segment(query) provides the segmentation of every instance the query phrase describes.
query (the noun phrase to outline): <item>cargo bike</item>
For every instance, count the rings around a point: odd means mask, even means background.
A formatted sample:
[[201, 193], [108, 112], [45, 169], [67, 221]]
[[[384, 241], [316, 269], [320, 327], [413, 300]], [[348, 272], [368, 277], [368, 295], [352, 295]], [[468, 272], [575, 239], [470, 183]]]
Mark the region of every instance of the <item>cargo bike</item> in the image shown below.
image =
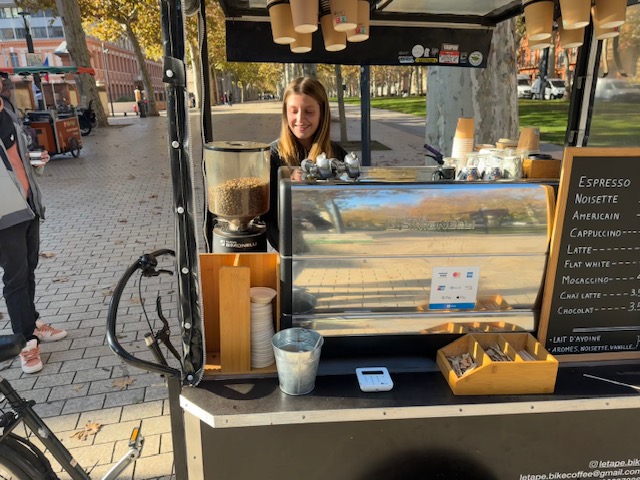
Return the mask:
[[[640, 423], [637, 378], [640, 323], [634, 298], [624, 309], [607, 302], [633, 293], [629, 285], [571, 268], [597, 269], [612, 263], [604, 251], [632, 252], [639, 247], [631, 234], [620, 247], [609, 248], [621, 227], [603, 244], [591, 223], [576, 228], [571, 221], [637, 219], [637, 193], [615, 196], [621, 211], [580, 211], [575, 205], [600, 204], [604, 194], [579, 191], [596, 185], [630, 185], [639, 182], [636, 148], [594, 148], [587, 145], [597, 132], [594, 95], [603, 43], [591, 22], [586, 27], [575, 65], [561, 178], [484, 183], [434, 182], [433, 167], [370, 168], [369, 64], [398, 64], [424, 56], [427, 41], [450, 53], [429, 58], [436, 64], [464, 56], [470, 68], [485, 67], [494, 26], [523, 12], [522, 1], [453, 3], [393, 1], [369, 2], [373, 44], [331, 57], [316, 47], [305, 60], [273, 45], [266, 2], [220, 1], [226, 17], [228, 59], [234, 61], [319, 62], [361, 64], [362, 164], [358, 176], [318, 177], [318, 169], [305, 181], [293, 181], [284, 167], [278, 177], [280, 252], [200, 252], [197, 220], [208, 212], [197, 212], [191, 163], [206, 165], [207, 149], [224, 156], [241, 146], [214, 143], [207, 87], [203, 91], [202, 152], [190, 143], [185, 66], [184, 16], [196, 13], [205, 19], [205, 3], [164, 1], [161, 5], [169, 130], [169, 144], [176, 227], [176, 250], [143, 255], [128, 269], [113, 293], [106, 334], [112, 350], [129, 364], [165, 375], [168, 383], [176, 478], [258, 478], [417, 479], [637, 478], [640, 460], [634, 438]], [[250, 286], [272, 287], [278, 293], [272, 307], [275, 332], [299, 326], [321, 333], [325, 341], [313, 392], [295, 397], [281, 391], [275, 365], [258, 369], [251, 364]], [[143, 279], [175, 274], [178, 325], [182, 342], [179, 364], [164, 355], [168, 326], [146, 337], [154, 360], [134, 355], [118, 342], [118, 314], [127, 282], [138, 272]], [[322, 231], [310, 228], [297, 205], [322, 205], [341, 214], [324, 216], [330, 226]], [[355, 373], [363, 367], [376, 375], [389, 372], [393, 385], [385, 391], [367, 391]], [[474, 290], [470, 304], [439, 295], [440, 287]], [[624, 255], [614, 261], [631, 282], [640, 275], [633, 259]], [[508, 213], [490, 221], [484, 207], [495, 199]], [[427, 212], [403, 217], [397, 210], [429, 205]], [[158, 267], [159, 258], [176, 255], [173, 268]], [[365, 222], [358, 215], [374, 209], [385, 213]], [[475, 369], [462, 372], [459, 358], [473, 359]], [[558, 20], [560, 3], [534, 2], [544, 4]], [[314, 45], [321, 45], [320, 32], [314, 33]], [[625, 181], [593, 179], [623, 176]], [[638, 2], [629, 1], [628, 10], [634, 12]], [[270, 8], [290, 2], [268, 2]], [[472, 283], [480, 271], [483, 281]], [[566, 257], [597, 254], [594, 258]]]
[[[78, 157], [82, 148], [82, 133], [79, 116], [73, 108], [66, 112], [58, 111], [55, 105], [50, 108], [43, 110], [28, 110], [24, 112], [23, 122], [35, 131], [38, 147], [48, 151], [51, 156], [69, 153], [74, 157]], [[0, 67], [0, 74], [28, 76], [51, 74], [79, 74], [83, 73], [95, 75], [95, 69], [86, 67], [57, 67], [41, 66], [39, 67]]]

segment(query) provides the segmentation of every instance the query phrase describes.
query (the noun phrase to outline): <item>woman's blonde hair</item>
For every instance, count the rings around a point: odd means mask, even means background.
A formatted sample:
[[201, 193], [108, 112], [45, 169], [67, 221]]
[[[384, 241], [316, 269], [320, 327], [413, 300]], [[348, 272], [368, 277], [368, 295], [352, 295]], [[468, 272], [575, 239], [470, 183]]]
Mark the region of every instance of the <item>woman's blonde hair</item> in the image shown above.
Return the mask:
[[[310, 77], [299, 77], [291, 82], [285, 90], [284, 94], [282, 112], [281, 131], [278, 149], [282, 161], [288, 165], [300, 165], [301, 159], [308, 158], [315, 160], [319, 154], [324, 153], [330, 158], [334, 157], [330, 140], [330, 108], [326, 91], [320, 82]], [[307, 152], [289, 128], [287, 118], [287, 100], [291, 94], [299, 94], [308, 95], [318, 102], [320, 109], [320, 118], [318, 128], [313, 136], [311, 149]]]

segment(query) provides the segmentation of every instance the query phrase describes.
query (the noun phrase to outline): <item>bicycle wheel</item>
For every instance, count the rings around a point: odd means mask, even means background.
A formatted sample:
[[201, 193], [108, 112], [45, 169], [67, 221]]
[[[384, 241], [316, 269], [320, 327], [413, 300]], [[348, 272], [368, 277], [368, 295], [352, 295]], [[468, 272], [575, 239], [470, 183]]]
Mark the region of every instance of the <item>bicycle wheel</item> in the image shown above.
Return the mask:
[[23, 444], [24, 440], [16, 440], [15, 434], [11, 434], [0, 443], [0, 480], [27, 480], [42, 479], [53, 480], [58, 478], [51, 470], [50, 465], [45, 465], [38, 456]]
[[81, 147], [80, 146], [79, 141], [74, 137], [73, 137], [69, 139], [68, 146], [70, 152], [71, 152], [72, 156], [76, 158], [79, 156]]

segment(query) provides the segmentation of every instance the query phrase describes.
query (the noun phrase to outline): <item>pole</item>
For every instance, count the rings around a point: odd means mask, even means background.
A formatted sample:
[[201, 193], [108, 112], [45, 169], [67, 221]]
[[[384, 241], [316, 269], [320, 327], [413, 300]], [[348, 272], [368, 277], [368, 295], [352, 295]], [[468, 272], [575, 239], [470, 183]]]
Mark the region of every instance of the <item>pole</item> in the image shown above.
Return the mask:
[[115, 116], [114, 109], [113, 100], [111, 92], [111, 88], [109, 75], [109, 71], [106, 54], [110, 51], [104, 47], [104, 43], [102, 43], [103, 62], [105, 67], [106, 80], [107, 86], [107, 92], [109, 101], [111, 106], [111, 110], [112, 116]]
[[[30, 26], [27, 21], [27, 17], [31, 14], [27, 11], [22, 11], [18, 13], [22, 16], [25, 29], [25, 37], [27, 44], [27, 48], [29, 53], [35, 53], [32, 35], [31, 37]], [[44, 110], [46, 106], [44, 102], [44, 93], [42, 89], [42, 84], [41, 80], [40, 75], [36, 73], [33, 76], [34, 81], [40, 93], [40, 99], [36, 98], [39, 110]]]

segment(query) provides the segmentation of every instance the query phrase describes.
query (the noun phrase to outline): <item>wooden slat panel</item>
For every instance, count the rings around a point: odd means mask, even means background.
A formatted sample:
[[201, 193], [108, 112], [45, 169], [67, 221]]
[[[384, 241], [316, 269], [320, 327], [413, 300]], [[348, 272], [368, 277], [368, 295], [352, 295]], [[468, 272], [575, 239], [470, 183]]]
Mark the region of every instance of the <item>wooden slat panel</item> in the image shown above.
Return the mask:
[[251, 370], [250, 359], [250, 298], [249, 294], [251, 269], [244, 267], [221, 267], [219, 273], [220, 348], [221, 367], [223, 372], [247, 372]]

